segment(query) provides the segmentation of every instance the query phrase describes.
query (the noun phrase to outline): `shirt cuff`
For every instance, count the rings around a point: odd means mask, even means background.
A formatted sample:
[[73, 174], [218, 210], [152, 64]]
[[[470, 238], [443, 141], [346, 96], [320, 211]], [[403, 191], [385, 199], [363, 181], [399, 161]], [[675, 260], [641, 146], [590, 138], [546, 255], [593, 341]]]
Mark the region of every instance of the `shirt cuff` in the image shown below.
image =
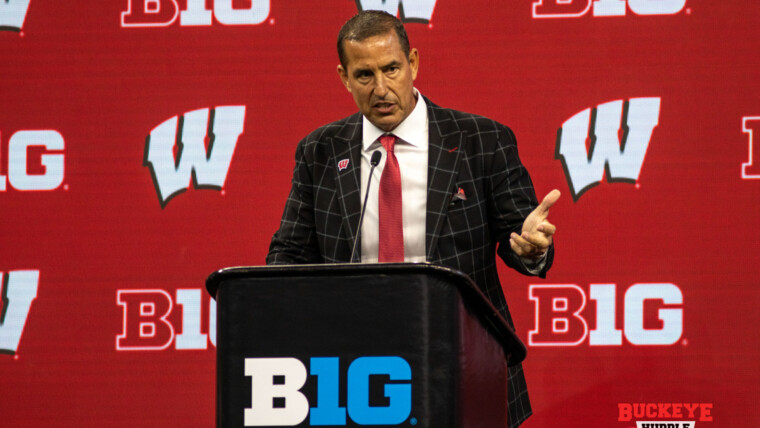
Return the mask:
[[547, 251], [543, 254], [541, 258], [537, 260], [527, 259], [529, 258], [518, 257], [522, 265], [530, 274], [535, 275], [539, 275], [545, 266], [547, 261]]

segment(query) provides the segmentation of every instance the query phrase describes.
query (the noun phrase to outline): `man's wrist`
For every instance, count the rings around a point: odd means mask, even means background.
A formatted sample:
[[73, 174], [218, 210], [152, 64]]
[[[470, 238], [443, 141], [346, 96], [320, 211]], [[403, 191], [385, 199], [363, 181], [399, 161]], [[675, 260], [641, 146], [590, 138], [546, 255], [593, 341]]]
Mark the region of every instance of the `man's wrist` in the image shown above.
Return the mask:
[[532, 274], [537, 275], [539, 274], [546, 264], [548, 251], [543, 253], [540, 257], [535, 259], [531, 258], [523, 257], [519, 256], [518, 258], [523, 265], [526, 270]]

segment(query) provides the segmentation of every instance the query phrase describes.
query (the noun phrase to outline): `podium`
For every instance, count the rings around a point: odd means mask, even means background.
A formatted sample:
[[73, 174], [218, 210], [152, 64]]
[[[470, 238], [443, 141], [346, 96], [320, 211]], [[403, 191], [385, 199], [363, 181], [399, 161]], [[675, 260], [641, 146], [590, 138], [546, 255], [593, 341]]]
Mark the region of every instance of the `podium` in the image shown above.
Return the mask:
[[391, 426], [444, 428], [449, 427], [502, 428], [507, 426], [507, 367], [525, 359], [526, 347], [469, 278], [460, 272], [426, 263], [301, 265], [227, 268], [209, 275], [205, 286], [217, 303], [217, 427], [269, 426]]

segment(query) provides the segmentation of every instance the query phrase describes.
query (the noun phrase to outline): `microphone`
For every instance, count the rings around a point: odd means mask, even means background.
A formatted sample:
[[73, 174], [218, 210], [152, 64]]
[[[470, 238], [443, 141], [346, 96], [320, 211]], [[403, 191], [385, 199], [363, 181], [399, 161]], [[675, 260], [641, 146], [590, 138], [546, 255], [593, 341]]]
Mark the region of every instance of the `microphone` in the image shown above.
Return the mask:
[[362, 225], [368, 199], [369, 191], [373, 172], [375, 168], [380, 162], [382, 154], [379, 150], [375, 150], [372, 154], [370, 161], [371, 168], [369, 174], [366, 192], [358, 226], [356, 238], [354, 242], [353, 248], [350, 260], [353, 264], [356, 253], [357, 246], [361, 232]]

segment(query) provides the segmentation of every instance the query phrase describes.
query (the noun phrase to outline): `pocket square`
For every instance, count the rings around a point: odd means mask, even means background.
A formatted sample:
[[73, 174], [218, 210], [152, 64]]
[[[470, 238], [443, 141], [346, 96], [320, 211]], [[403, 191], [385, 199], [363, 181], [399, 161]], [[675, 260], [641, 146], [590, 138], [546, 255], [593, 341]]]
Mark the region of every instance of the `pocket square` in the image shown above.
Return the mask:
[[466, 201], [467, 197], [463, 189], [460, 187], [457, 192], [452, 195], [451, 204], [455, 203], [459, 201]]

